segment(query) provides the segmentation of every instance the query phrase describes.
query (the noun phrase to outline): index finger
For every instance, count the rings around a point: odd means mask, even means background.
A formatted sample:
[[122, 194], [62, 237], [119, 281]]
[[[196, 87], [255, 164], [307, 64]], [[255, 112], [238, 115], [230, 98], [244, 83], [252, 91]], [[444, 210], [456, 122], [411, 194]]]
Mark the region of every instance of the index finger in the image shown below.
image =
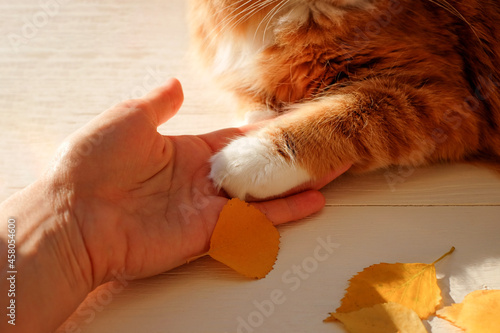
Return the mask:
[[230, 143], [230, 141], [242, 136], [249, 132], [256, 130], [262, 127], [271, 120], [266, 120], [261, 122], [249, 124], [236, 128], [228, 128], [219, 130], [201, 135], [198, 136], [205, 141], [209, 145], [213, 152], [219, 151], [221, 149], [225, 146]]
[[227, 128], [197, 136], [200, 138], [210, 147], [212, 152], [218, 151], [228, 144], [232, 140], [243, 135], [243, 131], [239, 128]]

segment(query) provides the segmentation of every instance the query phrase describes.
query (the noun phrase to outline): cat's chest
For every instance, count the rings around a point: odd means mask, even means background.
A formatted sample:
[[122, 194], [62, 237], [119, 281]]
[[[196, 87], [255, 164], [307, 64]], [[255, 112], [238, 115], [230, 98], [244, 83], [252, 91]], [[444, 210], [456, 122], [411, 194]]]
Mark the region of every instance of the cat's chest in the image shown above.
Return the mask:
[[[253, 53], [249, 53], [233, 63], [230, 74], [226, 76], [232, 81], [228, 82], [233, 90], [247, 99], [251, 99], [254, 103], [263, 104], [274, 109], [279, 109], [289, 104], [311, 99], [325, 92], [333, 87], [354, 79], [358, 79], [369, 74], [370, 68], [358, 68], [357, 60], [353, 60], [353, 53], [358, 51], [331, 38], [328, 43], [316, 43], [297, 45], [293, 43], [279, 44], [274, 44]], [[227, 74], [229, 70], [221, 73]]]
[[272, 103], [279, 107], [284, 104], [289, 104], [312, 98], [320, 94], [333, 84], [347, 78], [346, 62], [342, 60], [342, 56], [336, 45], [312, 45], [308, 47], [299, 49], [291, 47], [270, 49], [263, 53], [258, 61], [255, 65], [255, 73], [260, 77], [255, 81], [260, 84], [261, 98], [266, 98], [266, 104]]
[[[345, 59], [346, 50], [331, 38], [328, 43], [300, 43], [296, 44], [288, 41], [276, 43], [271, 42], [258, 45], [254, 43], [223, 43], [219, 46], [214, 65], [214, 73], [229, 85], [231, 89], [252, 97], [255, 102], [277, 107], [302, 100], [311, 98], [333, 83], [346, 78]], [[303, 40], [309, 39], [304, 35]]]
[[[399, 9], [385, 7], [376, 14], [371, 10], [361, 10], [346, 12], [336, 9], [323, 16], [319, 15], [313, 23], [303, 21], [306, 16], [299, 10], [292, 11], [293, 15], [280, 20], [274, 30], [268, 27], [264, 29], [259, 25], [237, 39], [229, 38], [220, 42], [214, 61], [214, 73], [222, 77], [232, 89], [258, 103], [263, 103], [274, 108], [314, 97], [333, 85], [349, 79], [362, 78], [371, 68], [356, 68], [356, 62], [360, 53], [367, 57], [371, 57], [367, 53], [377, 49], [386, 51], [387, 43], [381, 43], [385, 39], [396, 45], [397, 34], [388, 27]], [[371, 24], [377, 24], [385, 27], [371, 34], [366, 32], [367, 21]]]

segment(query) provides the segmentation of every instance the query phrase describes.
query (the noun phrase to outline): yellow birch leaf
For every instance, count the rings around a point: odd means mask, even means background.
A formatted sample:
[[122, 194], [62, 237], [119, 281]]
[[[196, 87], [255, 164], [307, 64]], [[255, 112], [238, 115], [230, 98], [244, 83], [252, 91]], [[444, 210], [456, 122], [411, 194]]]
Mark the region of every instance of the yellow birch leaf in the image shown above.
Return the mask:
[[396, 263], [394, 264], [382, 263], [368, 267], [350, 279], [350, 284], [340, 306], [336, 311], [344, 313], [354, 311], [377, 304], [391, 302], [399, 303], [415, 311], [421, 319], [425, 319], [435, 313], [437, 307], [441, 302], [441, 291], [437, 284], [435, 269], [435, 264], [443, 258], [453, 252], [454, 248], [431, 264], [415, 263]]
[[224, 207], [220, 215], [211, 238], [209, 255], [213, 258], [225, 264], [240, 273], [248, 277], [259, 278], [263, 278], [271, 271], [276, 260], [279, 248], [280, 236], [278, 231], [271, 221], [260, 211], [256, 208], [238, 199], [231, 199]]
[[470, 293], [464, 298], [463, 302], [446, 307], [437, 312], [437, 316], [449, 321], [454, 325], [468, 332], [475, 333], [496, 333], [500, 331], [500, 290], [479, 290]]
[[418, 315], [412, 310], [400, 304], [399, 303], [386, 303], [374, 305], [373, 307], [363, 308], [359, 310], [347, 313], [333, 313], [332, 317], [344, 324], [347, 330], [351, 333], [428, 333]]

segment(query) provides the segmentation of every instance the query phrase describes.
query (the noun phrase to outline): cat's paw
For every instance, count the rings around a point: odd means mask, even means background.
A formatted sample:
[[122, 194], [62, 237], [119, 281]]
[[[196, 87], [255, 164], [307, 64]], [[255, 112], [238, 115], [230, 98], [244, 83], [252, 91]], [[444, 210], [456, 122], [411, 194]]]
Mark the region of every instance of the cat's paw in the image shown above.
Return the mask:
[[233, 141], [211, 159], [212, 167], [210, 175], [216, 187], [222, 188], [232, 197], [237, 197], [243, 200], [254, 199], [262, 199], [277, 196], [311, 180], [310, 174], [296, 163], [292, 157], [280, 154], [275, 144], [265, 135], [255, 135], [242, 137]]

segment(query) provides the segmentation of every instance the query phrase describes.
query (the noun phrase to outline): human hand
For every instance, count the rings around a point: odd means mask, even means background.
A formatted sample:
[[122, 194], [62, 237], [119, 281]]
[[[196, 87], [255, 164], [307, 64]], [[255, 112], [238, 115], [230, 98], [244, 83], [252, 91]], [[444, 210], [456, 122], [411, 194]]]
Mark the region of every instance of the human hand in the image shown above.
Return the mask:
[[[215, 188], [208, 177], [210, 166], [208, 162], [211, 156], [231, 139], [248, 129], [227, 129], [199, 136], [162, 136], [157, 131], [158, 126], [172, 117], [181, 106], [183, 99], [182, 89], [178, 80], [170, 80], [164, 86], [153, 91], [142, 99], [123, 103], [103, 113], [77, 133], [69, 138], [55, 164], [53, 174], [59, 184], [71, 184], [72, 211], [80, 228], [92, 267], [93, 288], [111, 279], [114, 271], [121, 271], [136, 278], [150, 276], [183, 264], [190, 258], [207, 252], [211, 235], [219, 214], [228, 199]], [[307, 191], [290, 197], [254, 204], [277, 224], [302, 218], [321, 209], [324, 204], [324, 197], [317, 191]]]
[[[163, 136], [157, 132], [157, 127], [173, 116], [181, 106], [183, 99], [182, 89], [178, 80], [171, 80], [141, 99], [124, 102], [104, 112], [67, 139], [60, 149], [52, 166], [39, 180], [2, 203], [0, 207], [0, 216], [4, 221], [14, 216], [20, 222], [16, 235], [18, 246], [17, 269], [23, 272], [18, 278], [18, 283], [24, 286], [17, 294], [19, 316], [34, 318], [15, 326], [22, 331], [41, 332], [53, 330], [65, 320], [92, 289], [120, 275], [138, 278], [150, 276], [183, 264], [189, 259], [204, 253], [208, 250], [210, 238], [219, 214], [228, 198], [214, 187], [208, 176], [210, 169], [209, 159], [231, 139], [252, 129], [252, 126], [222, 130], [200, 136]], [[325, 198], [316, 190], [308, 190], [299, 194], [287, 193], [287, 197], [253, 204], [277, 224], [299, 219], [322, 209]], [[308, 188], [318, 189], [346, 170], [339, 170], [313, 184], [306, 184]], [[7, 235], [0, 231], [0, 246], [7, 246]], [[3, 263], [8, 261], [0, 254]], [[297, 188], [294, 192], [305, 189]]]

